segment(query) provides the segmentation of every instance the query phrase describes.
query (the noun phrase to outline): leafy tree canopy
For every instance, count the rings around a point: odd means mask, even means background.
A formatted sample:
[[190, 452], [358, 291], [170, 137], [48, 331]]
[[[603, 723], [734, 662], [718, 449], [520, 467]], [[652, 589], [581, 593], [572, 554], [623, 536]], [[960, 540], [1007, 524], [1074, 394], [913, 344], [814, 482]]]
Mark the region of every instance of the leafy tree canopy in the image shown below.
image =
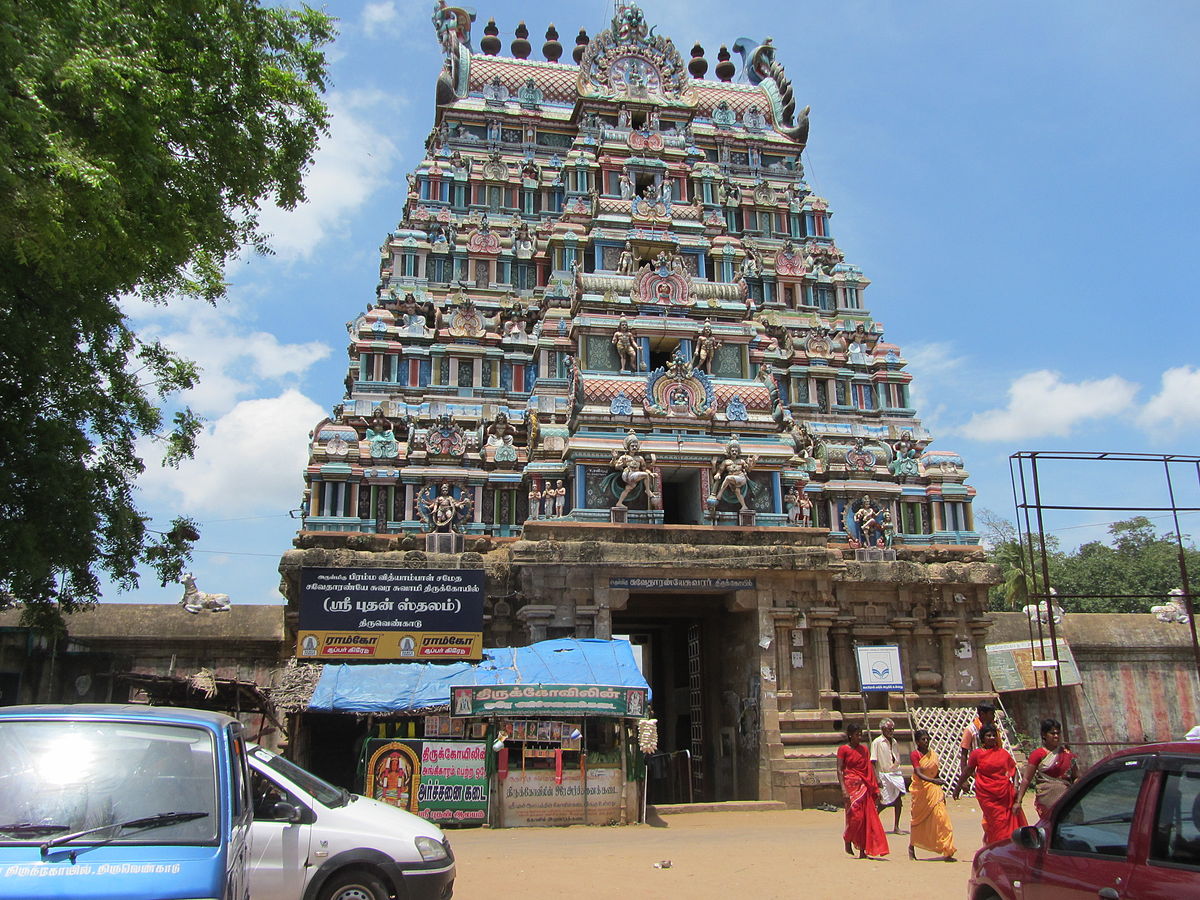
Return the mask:
[[[1139, 516], [1109, 525], [1110, 542], [1091, 541], [1070, 552], [1062, 552], [1057, 537], [1046, 535], [1046, 558], [1050, 586], [1063, 598], [1059, 604], [1069, 612], [1147, 612], [1151, 606], [1166, 602], [1169, 591], [1182, 586], [1179, 542], [1174, 533], [1157, 533], [1149, 519]], [[981, 516], [990, 557], [1005, 573], [1005, 583], [991, 591], [990, 608], [999, 610], [1023, 607], [1034, 593], [1044, 593], [1039, 535], [1028, 535], [1023, 547], [1013, 524], [985, 511]], [[1200, 553], [1184, 535], [1184, 558], [1193, 595], [1200, 577]], [[1100, 595], [1071, 599], [1069, 595]]]
[[333, 37], [332, 19], [311, 9], [267, 9], [250, 0], [0, 0], [0, 410], [0, 600], [23, 602], [27, 622], [52, 627], [63, 613], [94, 603], [102, 573], [124, 588], [135, 587], [140, 563], [153, 567], [165, 583], [178, 578], [196, 538], [194, 523], [177, 518], [164, 533], [153, 531], [133, 500], [135, 483], [144, 466], [135, 445], [146, 436], [162, 443], [166, 462], [176, 464], [190, 454], [201, 423], [185, 408], [168, 424], [162, 406], [169, 396], [196, 383], [197, 367], [158, 344], [139, 339], [118, 303], [132, 294], [156, 303], [178, 294], [213, 302], [224, 295], [223, 264], [244, 247], [268, 251], [256, 219], [260, 203], [275, 202], [288, 209], [303, 201], [302, 176], [326, 127], [324, 47]]

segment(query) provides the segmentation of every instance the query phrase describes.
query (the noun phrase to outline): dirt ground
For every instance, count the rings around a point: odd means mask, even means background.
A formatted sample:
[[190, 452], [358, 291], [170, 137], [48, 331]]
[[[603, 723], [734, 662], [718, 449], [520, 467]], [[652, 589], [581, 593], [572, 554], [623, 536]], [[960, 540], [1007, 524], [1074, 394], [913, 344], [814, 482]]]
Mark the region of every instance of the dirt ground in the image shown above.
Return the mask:
[[[463, 900], [516, 896], [532, 900], [567, 898], [586, 900], [661, 898], [760, 900], [878, 896], [901, 900], [964, 900], [971, 861], [981, 842], [980, 813], [972, 798], [949, 802], [957, 842], [959, 862], [908, 860], [906, 835], [888, 835], [892, 853], [884, 860], [861, 861], [845, 855], [842, 844], [843, 813], [808, 810], [685, 813], [653, 818], [648, 824], [620, 827], [473, 829], [452, 830], [448, 833], [457, 858], [456, 899]], [[884, 810], [885, 829], [892, 826], [892, 811]], [[907, 801], [900, 827], [908, 829]], [[654, 867], [668, 859], [670, 868]]]

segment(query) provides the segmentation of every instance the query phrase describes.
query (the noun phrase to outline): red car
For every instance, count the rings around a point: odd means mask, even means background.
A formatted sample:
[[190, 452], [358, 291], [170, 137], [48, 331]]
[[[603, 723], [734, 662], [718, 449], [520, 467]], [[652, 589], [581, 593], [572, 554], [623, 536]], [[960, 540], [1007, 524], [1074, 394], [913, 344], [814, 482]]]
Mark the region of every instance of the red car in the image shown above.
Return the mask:
[[1087, 771], [1039, 824], [1015, 831], [1012, 840], [983, 847], [974, 858], [968, 897], [972, 900], [1063, 900], [1078, 898], [1109, 900], [1173, 900], [1200, 896], [1200, 743], [1180, 742], [1147, 745], [1114, 753]]

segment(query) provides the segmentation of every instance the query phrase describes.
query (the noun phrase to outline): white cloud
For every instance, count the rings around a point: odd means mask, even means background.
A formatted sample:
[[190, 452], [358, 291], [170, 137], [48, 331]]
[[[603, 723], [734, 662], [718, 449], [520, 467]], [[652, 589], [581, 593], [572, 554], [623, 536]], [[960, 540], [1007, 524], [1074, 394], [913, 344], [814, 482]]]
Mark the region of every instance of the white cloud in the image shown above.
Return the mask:
[[315, 402], [292, 388], [275, 397], [243, 401], [204, 430], [194, 458], [182, 463], [178, 469], [158, 467], [151, 462], [138, 484], [149, 493], [176, 501], [187, 514], [203, 517], [204, 513], [218, 512], [228, 515], [264, 510], [283, 512], [297, 506], [302, 488], [303, 469], [307, 463], [308, 434], [325, 413]]
[[1010, 441], [1053, 436], [1066, 437], [1076, 426], [1088, 420], [1101, 419], [1121, 414], [1130, 408], [1138, 386], [1118, 376], [1073, 383], [1064, 381], [1060, 373], [1047, 370], [1039, 370], [1019, 377], [1009, 386], [1007, 407], [975, 414], [958, 432], [967, 438], [983, 441]]
[[949, 342], [932, 342], [925, 344], [911, 344], [904, 347], [901, 353], [908, 363], [907, 370], [913, 372], [915, 379], [925, 375], [936, 375], [955, 370], [961, 366], [965, 358], [957, 354]]
[[346, 227], [353, 215], [375, 192], [383, 187], [397, 157], [396, 147], [391, 138], [374, 124], [379, 121], [394, 120], [396, 107], [406, 102], [401, 98], [377, 90], [330, 94], [327, 98], [331, 113], [330, 132], [322, 141], [304, 181], [307, 201], [289, 212], [277, 206], [265, 206], [260, 216], [261, 229], [270, 235], [269, 241], [277, 256], [287, 261], [309, 259], [328, 236]]
[[201, 366], [199, 385], [180, 399], [201, 415], [223, 415], [238, 401], [253, 394], [292, 385], [314, 364], [330, 355], [332, 348], [320, 342], [282, 343], [275, 335], [247, 328], [238, 304], [211, 306], [206, 304], [181, 302], [168, 307], [169, 313], [161, 312], [148, 322], [139, 322], [141, 335], [148, 339], [155, 339]]
[[391, 31], [401, 21], [395, 2], [389, 0], [385, 2], [369, 3], [364, 6], [361, 19], [361, 26], [364, 34], [368, 37], [378, 37]]
[[1166, 370], [1161, 377], [1161, 389], [1146, 403], [1139, 416], [1139, 423], [1146, 428], [1175, 430], [1200, 425], [1200, 370], [1189, 366], [1182, 366]]

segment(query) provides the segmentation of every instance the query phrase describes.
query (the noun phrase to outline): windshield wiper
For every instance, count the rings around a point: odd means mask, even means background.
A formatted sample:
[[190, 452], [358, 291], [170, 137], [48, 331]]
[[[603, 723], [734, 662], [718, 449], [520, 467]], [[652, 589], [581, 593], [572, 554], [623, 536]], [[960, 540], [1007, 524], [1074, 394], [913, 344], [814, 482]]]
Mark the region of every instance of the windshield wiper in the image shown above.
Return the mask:
[[164, 827], [201, 818], [207, 817], [210, 813], [197, 811], [183, 812], [168, 812], [121, 822], [111, 823], [65, 835], [55, 837], [41, 844], [40, 848], [42, 857], [47, 856], [51, 848], [71, 842], [82, 837], [111, 829], [131, 829], [144, 830]]
[[59, 824], [47, 823], [37, 823], [25, 822], [0, 825], [0, 833], [4, 833], [14, 836], [49, 834], [67, 830], [68, 826]]

